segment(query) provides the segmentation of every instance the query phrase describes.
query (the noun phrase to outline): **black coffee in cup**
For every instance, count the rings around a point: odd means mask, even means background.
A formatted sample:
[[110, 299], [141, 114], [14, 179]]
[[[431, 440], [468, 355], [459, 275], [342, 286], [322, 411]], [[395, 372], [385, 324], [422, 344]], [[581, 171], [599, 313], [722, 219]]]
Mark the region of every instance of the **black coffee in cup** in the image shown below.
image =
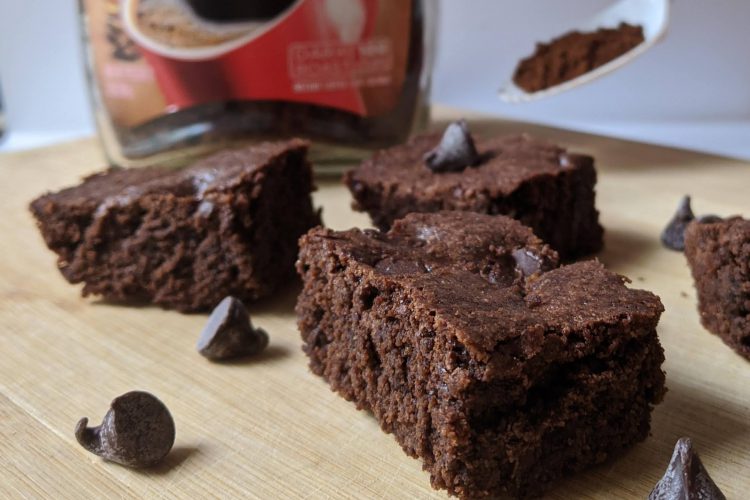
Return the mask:
[[198, 16], [208, 20], [225, 22], [250, 21], [256, 20], [259, 21], [270, 19], [280, 14], [292, 5], [297, 0], [187, 0], [187, 2]]

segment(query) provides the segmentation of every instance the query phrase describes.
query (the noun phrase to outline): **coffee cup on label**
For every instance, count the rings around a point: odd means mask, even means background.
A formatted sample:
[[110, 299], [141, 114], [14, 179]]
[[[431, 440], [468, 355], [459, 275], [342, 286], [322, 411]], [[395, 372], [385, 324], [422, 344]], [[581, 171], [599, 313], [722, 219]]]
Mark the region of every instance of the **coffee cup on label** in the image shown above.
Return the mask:
[[[128, 35], [132, 38], [151, 67], [168, 105], [180, 108], [202, 103], [219, 101], [231, 98], [231, 86], [226, 77], [224, 59], [229, 54], [262, 36], [296, 10], [305, 0], [264, 1], [260, 2], [211, 2], [213, 6], [225, 5], [209, 14], [217, 18], [228, 15], [232, 12], [241, 13], [239, 8], [230, 9], [232, 4], [258, 4], [257, 10], [247, 9], [241, 12], [243, 20], [235, 22], [218, 22], [202, 15], [210, 2], [198, 0], [123, 0], [121, 12], [123, 25]], [[265, 22], [259, 18], [248, 19], [249, 14], [268, 15], [276, 12], [277, 16]], [[202, 4], [201, 9], [191, 6], [195, 4]]]

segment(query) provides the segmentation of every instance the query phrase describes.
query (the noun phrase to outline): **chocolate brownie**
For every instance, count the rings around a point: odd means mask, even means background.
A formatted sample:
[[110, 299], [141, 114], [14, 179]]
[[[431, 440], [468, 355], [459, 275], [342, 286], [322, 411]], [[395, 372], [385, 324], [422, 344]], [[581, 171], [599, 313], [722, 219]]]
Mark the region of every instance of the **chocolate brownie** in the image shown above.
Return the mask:
[[605, 64], [628, 52], [643, 42], [644, 38], [643, 27], [622, 23], [616, 28], [602, 28], [594, 32], [583, 32], [574, 31], [563, 35], [547, 43], [538, 44], [534, 53], [520, 62], [515, 71], [513, 81], [520, 87], [528, 92], [536, 92], [572, 80]]
[[132, 299], [143, 300], [182, 311], [194, 311], [212, 309], [228, 294], [248, 302], [266, 295], [293, 278], [298, 237], [320, 222], [319, 214], [313, 207], [310, 194], [313, 189], [311, 167], [306, 158], [308, 144], [298, 139], [285, 142], [265, 143], [247, 148], [219, 153], [182, 170], [165, 168], [115, 169], [88, 177], [78, 186], [42, 196], [30, 204], [47, 246], [59, 256], [58, 267], [70, 283], [84, 283], [83, 295], [98, 295], [115, 300]]
[[750, 359], [750, 220], [734, 217], [723, 220], [709, 219], [710, 223], [698, 220], [691, 223], [685, 232], [685, 253], [694, 279], [698, 297], [698, 307], [703, 325], [710, 331], [718, 336], [728, 345], [745, 358]]
[[595, 207], [595, 192], [596, 174], [593, 157], [570, 153], [559, 146], [524, 135], [503, 136], [486, 139], [474, 138], [480, 161], [478, 165], [468, 167], [458, 172], [433, 172], [425, 162], [424, 156], [440, 142], [440, 134], [418, 136], [406, 144], [381, 151], [344, 176], [355, 200], [352, 208], [368, 212], [376, 226], [386, 231], [395, 220], [411, 212], [435, 212], [441, 210], [458, 210], [508, 215], [531, 227], [537, 235], [559, 252], [565, 260], [599, 251], [603, 244], [603, 230], [598, 221], [598, 212]]
[[663, 307], [652, 293], [626, 288], [623, 277], [611, 273], [595, 260], [556, 268], [558, 257], [527, 228], [511, 218], [455, 211], [430, 214], [411, 214], [394, 224], [390, 232], [352, 230], [339, 232], [317, 227], [302, 238], [297, 268], [305, 283], [295, 311], [312, 372], [323, 377], [342, 396], [374, 414], [384, 431], [393, 433], [405, 452], [422, 460], [434, 486], [464, 498], [534, 495], [546, 489], [552, 480], [607, 459], [648, 435], [651, 409], [664, 395], [663, 352], [655, 330]]

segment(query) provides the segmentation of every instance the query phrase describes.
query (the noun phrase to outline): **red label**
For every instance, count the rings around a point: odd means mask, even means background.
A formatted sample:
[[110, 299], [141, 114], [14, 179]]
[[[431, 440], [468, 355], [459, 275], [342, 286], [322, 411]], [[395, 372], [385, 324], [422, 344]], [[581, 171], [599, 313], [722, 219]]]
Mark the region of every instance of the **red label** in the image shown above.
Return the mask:
[[301, 102], [331, 107], [366, 116], [382, 113], [394, 107], [398, 91], [404, 83], [410, 36], [411, 0], [298, 0], [271, 19], [260, 21], [219, 22], [203, 18], [191, 9], [188, 0], [123, 0], [119, 3], [87, 0], [86, 5], [100, 91], [114, 122], [130, 126], [162, 114], [204, 103], [232, 100], [275, 100]]

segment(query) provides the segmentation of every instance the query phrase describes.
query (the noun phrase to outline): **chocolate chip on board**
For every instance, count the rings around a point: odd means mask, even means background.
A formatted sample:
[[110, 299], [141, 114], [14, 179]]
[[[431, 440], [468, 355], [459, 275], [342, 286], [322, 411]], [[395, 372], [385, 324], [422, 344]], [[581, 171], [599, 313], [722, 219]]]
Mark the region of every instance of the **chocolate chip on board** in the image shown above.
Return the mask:
[[656, 485], [649, 496], [649, 500], [688, 500], [692, 499], [709, 500], [727, 500], [724, 495], [709, 476], [698, 455], [694, 450], [690, 438], [680, 438], [676, 445], [670, 462], [666, 472], [662, 478]]
[[693, 212], [691, 206], [691, 196], [685, 195], [682, 199], [675, 214], [661, 234], [661, 240], [664, 246], [675, 251], [684, 251], [684, 233], [688, 225], [694, 220], [701, 224], [706, 224], [724, 221], [723, 218], [713, 214], [707, 214], [696, 217]]
[[83, 417], [76, 425], [75, 434], [77, 441], [87, 450], [109, 461], [133, 468], [149, 467], [161, 461], [170, 451], [175, 441], [175, 426], [171, 414], [163, 403], [149, 392], [132, 391], [115, 398], [100, 425], [96, 427], [87, 427], [88, 419]]
[[694, 215], [691, 208], [691, 201], [690, 196], [685, 195], [681, 200], [676, 212], [661, 234], [661, 241], [664, 246], [672, 250], [679, 251], [683, 251], [685, 247], [684, 238], [684, 233], [687, 225], [695, 219]]
[[256, 354], [265, 349], [269, 341], [267, 333], [261, 329], [257, 329], [253, 327], [248, 313], [241, 301], [233, 297], [226, 297], [212, 312], [197, 342], [196, 348], [202, 355], [211, 360], [217, 361]]
[[459, 120], [449, 124], [444, 133], [439, 144], [432, 150], [425, 154], [424, 160], [428, 168], [434, 172], [454, 172], [461, 171], [470, 166], [476, 165], [480, 159], [479, 155], [465, 120]]

